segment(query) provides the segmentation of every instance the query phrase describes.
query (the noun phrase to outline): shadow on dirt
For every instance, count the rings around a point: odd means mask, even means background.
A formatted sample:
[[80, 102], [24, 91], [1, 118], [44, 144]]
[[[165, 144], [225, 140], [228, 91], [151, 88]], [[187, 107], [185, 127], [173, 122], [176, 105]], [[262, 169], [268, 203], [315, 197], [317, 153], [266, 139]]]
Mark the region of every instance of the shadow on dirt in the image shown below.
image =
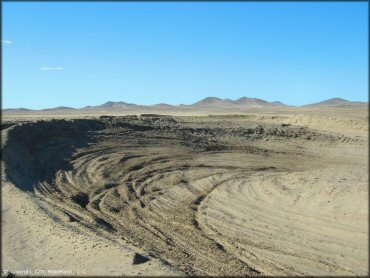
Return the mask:
[[27, 191], [34, 191], [34, 186], [43, 181], [51, 182], [59, 170], [67, 171], [74, 169], [70, 163], [70, 158], [77, 148], [85, 147], [94, 142], [93, 132], [105, 129], [105, 124], [99, 120], [78, 119], [69, 121], [63, 120], [40, 121], [32, 123], [27, 123], [19, 124], [7, 130], [2, 149], [2, 160], [5, 166], [5, 171], [6, 177], [22, 190]]

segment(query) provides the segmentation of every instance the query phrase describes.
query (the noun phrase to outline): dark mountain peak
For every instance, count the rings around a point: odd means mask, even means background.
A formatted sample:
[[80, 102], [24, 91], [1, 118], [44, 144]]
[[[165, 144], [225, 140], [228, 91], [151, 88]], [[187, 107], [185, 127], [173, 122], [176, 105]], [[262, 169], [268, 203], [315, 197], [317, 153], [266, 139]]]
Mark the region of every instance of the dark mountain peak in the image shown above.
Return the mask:
[[345, 103], [347, 103], [351, 102], [345, 99], [339, 98], [333, 98], [320, 102], [323, 104], [331, 104], [333, 105]]
[[303, 106], [339, 106], [349, 104], [352, 102], [345, 99], [339, 98], [332, 98], [324, 101], [319, 102], [306, 105]]
[[109, 101], [105, 103], [101, 105], [100, 105], [96, 107], [105, 108], [122, 107], [125, 107], [129, 105], [128, 103], [121, 101], [117, 102]]
[[221, 98], [213, 97], [207, 97], [193, 104], [194, 105], [205, 105], [210, 104], [217, 103], [223, 100], [219, 99]]
[[279, 101], [274, 101], [270, 103], [272, 103], [272, 104], [280, 106], [289, 106]]
[[107, 101], [107, 102], [97, 106], [93, 106], [93, 108], [123, 108], [129, 106], [133, 106], [137, 104], [133, 104], [122, 101]]
[[242, 97], [236, 100], [237, 101], [243, 101], [252, 99], [248, 97], [247, 97], [243, 96], [245, 97]]
[[270, 103], [266, 101], [261, 99], [256, 98], [242, 97], [235, 101], [236, 104], [242, 104], [265, 105]]
[[75, 110], [75, 108], [64, 106], [58, 106], [58, 107], [43, 109], [41, 109], [47, 111], [62, 110]]

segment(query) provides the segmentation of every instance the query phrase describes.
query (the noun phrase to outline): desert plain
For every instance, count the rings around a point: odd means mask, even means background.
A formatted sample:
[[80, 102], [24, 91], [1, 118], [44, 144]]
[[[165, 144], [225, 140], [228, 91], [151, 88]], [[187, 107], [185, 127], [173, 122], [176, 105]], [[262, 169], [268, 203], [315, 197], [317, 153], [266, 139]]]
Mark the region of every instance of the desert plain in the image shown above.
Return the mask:
[[2, 272], [28, 275], [191, 276], [225, 276], [368, 275], [368, 106], [322, 107], [272, 107], [241, 110], [204, 108], [172, 109], [163, 105], [146, 110], [137, 108], [89, 110], [63, 110], [33, 112], [17, 110], [2, 112]]

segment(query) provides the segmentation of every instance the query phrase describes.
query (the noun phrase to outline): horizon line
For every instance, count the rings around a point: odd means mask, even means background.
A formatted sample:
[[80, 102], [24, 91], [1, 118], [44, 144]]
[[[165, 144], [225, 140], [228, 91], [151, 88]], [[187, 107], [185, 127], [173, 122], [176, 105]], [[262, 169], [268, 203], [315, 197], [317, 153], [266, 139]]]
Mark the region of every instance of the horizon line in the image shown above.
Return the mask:
[[69, 108], [78, 110], [79, 109], [83, 109], [89, 107], [95, 107], [103, 105], [109, 103], [123, 103], [131, 105], [142, 106], [148, 106], [146, 107], [157, 105], [167, 105], [176, 107], [181, 106], [191, 106], [206, 99], [212, 98], [222, 100], [227, 100], [236, 101], [245, 98], [260, 100], [265, 101], [269, 103], [279, 102], [284, 105], [294, 107], [301, 107], [305, 106], [319, 103], [324, 102], [330, 100], [339, 99], [350, 102], [358, 102], [369, 103], [369, 101], [352, 100], [336, 97], [326, 99], [316, 102], [309, 103], [300, 105], [296, 105], [288, 104], [284, 102], [278, 100], [272, 101], [268, 101], [263, 99], [252, 97], [248, 97], [244, 96], [234, 100], [229, 98], [222, 98], [210, 96], [201, 99], [193, 103], [189, 104], [179, 103], [181, 104], [171, 104], [163, 102], [156, 103], [152, 104], [141, 104], [119, 100], [118, 101], [110, 100], [106, 101], [103, 103], [96, 105], [86, 105], [82, 107], [76, 107], [64, 105], [58, 105], [60, 106], [41, 108], [37, 109], [35, 108], [19, 107], [13, 108], [9, 107], [5, 108], [1, 107], [1, 110], [17, 109], [38, 110], [43, 110], [59, 108]]

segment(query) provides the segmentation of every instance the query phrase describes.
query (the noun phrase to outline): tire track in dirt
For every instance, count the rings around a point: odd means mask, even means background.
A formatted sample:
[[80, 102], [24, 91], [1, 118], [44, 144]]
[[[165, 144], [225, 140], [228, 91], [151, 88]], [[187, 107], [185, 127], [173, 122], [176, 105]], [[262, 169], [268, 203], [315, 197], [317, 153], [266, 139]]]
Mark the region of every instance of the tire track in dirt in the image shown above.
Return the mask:
[[[220, 128], [189, 128], [189, 123], [182, 123], [164, 117], [144, 117], [114, 118], [106, 117], [101, 120], [41, 123], [13, 127], [9, 128], [13, 141], [25, 132], [33, 132], [31, 138], [26, 142], [9, 141], [5, 149], [8, 155], [17, 155], [20, 145], [29, 156], [28, 160], [17, 159], [11, 163], [5, 163], [7, 176], [20, 188], [30, 188], [31, 183], [36, 195], [49, 204], [48, 210], [59, 221], [82, 231], [87, 228], [118, 243], [128, 242], [142, 248], [146, 253], [161, 259], [190, 275], [240, 276], [266, 274], [294, 274], [307, 273], [301, 262], [295, 265], [283, 264], [271, 254], [284, 254], [304, 263], [307, 253], [296, 253], [284, 250], [273, 244], [260, 243], [274, 235], [279, 226], [273, 218], [280, 219], [287, 213], [286, 208], [274, 203], [267, 210], [263, 208], [263, 202], [274, 202], [280, 196], [261, 184], [256, 187], [255, 182], [245, 185], [258, 173], [260, 179], [269, 178], [272, 173], [302, 170], [318, 157], [311, 154], [306, 157], [306, 162], [303, 166], [296, 165], [294, 158], [305, 153], [301, 150], [284, 148], [285, 140], [317, 140], [321, 142], [340, 140], [333, 136], [286, 128], [280, 132], [277, 128], [265, 129], [260, 126], [248, 129], [238, 128], [220, 131]], [[344, 273], [354, 273], [325, 258], [314, 258], [310, 261], [317, 265], [325, 265], [328, 271], [335, 269]], [[273, 140], [276, 136], [280, 149], [265, 148], [265, 139]], [[245, 210], [242, 219], [235, 212], [235, 203]], [[257, 217], [250, 225], [245, 225], [244, 217]], [[286, 190], [281, 184], [270, 182], [271, 188], [279, 186], [279, 190]], [[308, 230], [307, 226], [303, 220], [300, 230]], [[223, 219], [216, 224], [212, 222], [221, 215]], [[26, 178], [18, 176], [23, 170]], [[217, 196], [226, 197], [223, 201], [218, 200]], [[239, 226], [248, 229], [241, 232]], [[37, 142], [37, 137], [42, 137], [41, 142]]]

